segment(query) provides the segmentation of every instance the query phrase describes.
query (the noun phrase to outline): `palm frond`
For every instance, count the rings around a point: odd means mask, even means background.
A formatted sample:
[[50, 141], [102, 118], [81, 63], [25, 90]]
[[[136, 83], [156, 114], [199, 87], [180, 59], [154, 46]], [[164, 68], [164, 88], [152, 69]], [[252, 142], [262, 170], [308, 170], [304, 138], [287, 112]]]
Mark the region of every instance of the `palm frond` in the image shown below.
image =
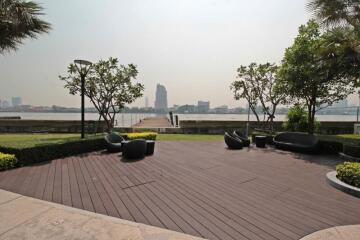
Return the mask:
[[29, 38], [37, 38], [39, 34], [48, 33], [51, 29], [51, 25], [47, 22], [38, 17], [44, 15], [42, 7], [38, 4], [32, 1], [16, 0], [0, 0], [0, 54], [1, 54], [7, 51], [16, 50], [19, 45], [23, 43], [24, 39]]

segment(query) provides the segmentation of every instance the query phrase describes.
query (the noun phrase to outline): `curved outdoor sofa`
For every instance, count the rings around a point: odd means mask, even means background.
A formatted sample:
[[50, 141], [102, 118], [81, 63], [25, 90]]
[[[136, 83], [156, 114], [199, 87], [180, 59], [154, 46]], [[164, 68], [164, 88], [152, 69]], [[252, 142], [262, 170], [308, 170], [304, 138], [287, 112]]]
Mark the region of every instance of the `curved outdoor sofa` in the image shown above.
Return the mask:
[[308, 153], [313, 153], [317, 152], [318, 148], [318, 142], [319, 142], [318, 138], [314, 135], [309, 134], [305, 133], [287, 132], [284, 132], [279, 134], [274, 137], [274, 143], [277, 148], [285, 150], [292, 151]]
[[109, 152], [118, 152], [122, 151], [122, 143], [120, 143], [124, 141], [125, 140], [121, 136], [115, 133], [110, 133], [105, 136], [105, 140], [107, 149]]
[[247, 138], [242, 134], [238, 131], [234, 131], [233, 134], [234, 137], [238, 138], [243, 142], [243, 146], [245, 147], [249, 147], [250, 145], [250, 140]]
[[142, 139], [137, 139], [133, 140], [124, 142], [126, 144], [124, 144], [122, 153], [125, 158], [128, 159], [140, 159], [145, 157], [147, 149], [147, 145], [146, 140]]
[[233, 136], [226, 132], [225, 132], [224, 136], [224, 140], [229, 149], [242, 149], [243, 145], [243, 142], [239, 139]]

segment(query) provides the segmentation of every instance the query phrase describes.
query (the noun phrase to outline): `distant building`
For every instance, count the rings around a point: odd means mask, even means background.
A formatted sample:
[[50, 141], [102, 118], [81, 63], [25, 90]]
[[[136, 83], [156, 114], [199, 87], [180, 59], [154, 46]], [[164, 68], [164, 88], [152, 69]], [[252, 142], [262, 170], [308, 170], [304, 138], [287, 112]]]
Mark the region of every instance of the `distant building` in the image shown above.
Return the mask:
[[168, 109], [167, 94], [166, 88], [163, 85], [157, 84], [156, 92], [155, 109], [155, 110], [162, 111], [166, 111]]
[[20, 97], [12, 97], [12, 101], [11, 99], [12, 105], [14, 107], [21, 106], [22, 104], [22, 98]]
[[210, 107], [210, 102], [208, 101], [198, 101], [197, 110], [200, 113], [207, 113], [209, 111]]
[[228, 106], [224, 105], [222, 106], [220, 106], [215, 108], [214, 107], [215, 113], [220, 114], [224, 114], [228, 113]]
[[3, 108], [7, 108], [11, 106], [10, 105], [8, 101], [7, 100], [3, 100], [2, 102], [2, 106]]
[[180, 106], [177, 108], [177, 112], [180, 113], [195, 113], [196, 111], [196, 107], [195, 105], [191, 105], [185, 104], [187, 105]]

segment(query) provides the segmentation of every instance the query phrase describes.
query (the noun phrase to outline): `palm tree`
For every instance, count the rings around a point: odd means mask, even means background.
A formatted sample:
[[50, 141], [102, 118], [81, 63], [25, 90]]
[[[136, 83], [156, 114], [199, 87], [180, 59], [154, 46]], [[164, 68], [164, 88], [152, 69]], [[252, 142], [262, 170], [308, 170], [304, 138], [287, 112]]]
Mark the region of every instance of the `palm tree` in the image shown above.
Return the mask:
[[310, 11], [314, 12], [315, 16], [318, 20], [321, 23], [328, 27], [331, 26], [350, 26], [358, 30], [359, 30], [360, 26], [360, 0], [310, 0], [307, 6]]
[[47, 22], [39, 18], [39, 16], [43, 15], [43, 8], [39, 5], [33, 1], [19, 0], [0, 0], [0, 54], [4, 54], [5, 52], [17, 49], [19, 45], [23, 43], [24, 39], [29, 38], [37, 38], [38, 35], [44, 33], [48, 33], [52, 26]]

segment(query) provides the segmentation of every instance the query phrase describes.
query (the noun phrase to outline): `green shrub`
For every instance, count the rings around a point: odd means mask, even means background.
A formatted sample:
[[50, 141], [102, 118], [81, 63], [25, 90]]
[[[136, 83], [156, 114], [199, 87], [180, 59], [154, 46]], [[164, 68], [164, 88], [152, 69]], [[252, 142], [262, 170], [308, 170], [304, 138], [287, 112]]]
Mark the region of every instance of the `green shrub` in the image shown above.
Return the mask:
[[343, 153], [350, 156], [360, 158], [360, 147], [359, 145], [351, 144], [348, 143], [343, 145]]
[[9, 154], [1, 153], [0, 151], [0, 171], [16, 167], [18, 161], [14, 154]]
[[[287, 114], [287, 119], [283, 124], [283, 129], [287, 131], [296, 132], [307, 132], [308, 130], [308, 125], [309, 127], [307, 113], [302, 105], [298, 104], [295, 104], [294, 106], [290, 108], [288, 113]], [[317, 121], [315, 121], [315, 130], [317, 133], [320, 128], [320, 123]]]
[[352, 162], [345, 162], [342, 164], [337, 165], [336, 169], [337, 173], [337, 178], [346, 183], [353, 186], [358, 187], [360, 188], [360, 163]]
[[100, 150], [105, 148], [105, 142], [102, 136], [101, 138], [96, 138], [72, 141], [56, 144], [41, 145], [39, 146], [21, 148], [5, 147], [0, 146], [0, 151], [5, 153], [14, 154], [18, 160], [20, 165], [26, 165], [55, 159], [89, 152], [94, 151]]
[[139, 139], [152, 140], [156, 140], [157, 134], [158, 133], [152, 132], [142, 132], [140, 133], [130, 133], [126, 134], [126, 139], [129, 140]]

